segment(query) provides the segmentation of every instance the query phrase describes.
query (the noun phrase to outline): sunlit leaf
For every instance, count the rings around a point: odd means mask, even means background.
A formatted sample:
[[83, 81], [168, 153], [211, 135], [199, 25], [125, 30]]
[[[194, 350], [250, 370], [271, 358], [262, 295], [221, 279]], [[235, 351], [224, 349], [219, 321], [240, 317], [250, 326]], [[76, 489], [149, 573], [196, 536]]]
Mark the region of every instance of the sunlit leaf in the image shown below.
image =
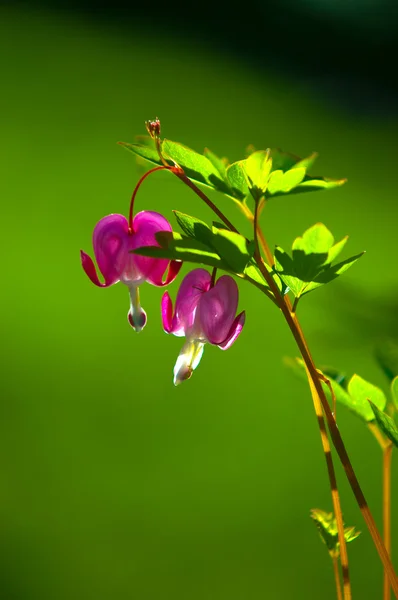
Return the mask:
[[347, 390], [352, 400], [363, 414], [363, 418], [367, 421], [371, 421], [374, 420], [374, 415], [369, 403], [370, 399], [376, 407], [381, 411], [385, 408], [387, 400], [382, 390], [364, 379], [358, 375], [355, 374], [348, 382]]
[[212, 247], [216, 250], [225, 263], [229, 265], [233, 272], [238, 273], [242, 273], [252, 257], [254, 250], [254, 246], [248, 240], [238, 233], [233, 232], [226, 229], [220, 229], [213, 227], [213, 236], [211, 242]]
[[383, 433], [391, 440], [396, 447], [398, 447], [398, 429], [393, 419], [388, 415], [377, 407], [373, 402], [369, 401], [372, 410], [378, 426]]
[[225, 158], [220, 158], [206, 147], [204, 150], [204, 155], [213, 165], [217, 170], [224, 181], [226, 180], [226, 170], [229, 165], [229, 161]]
[[269, 155], [269, 150], [264, 151], [255, 151], [244, 161], [243, 165], [250, 184], [250, 190], [253, 197], [258, 200], [263, 196], [267, 188], [269, 176], [272, 168], [272, 160]]
[[160, 232], [155, 236], [161, 247], [147, 246], [133, 250], [132, 253], [156, 258], [166, 258], [170, 260], [178, 260], [203, 264], [209, 266], [219, 268], [231, 272], [230, 268], [220, 257], [217, 253], [213, 251], [206, 245], [191, 237], [185, 237], [175, 232]]
[[[320, 509], [312, 509], [310, 515], [318, 529], [321, 538], [327, 547], [329, 552], [332, 557], [339, 557], [340, 546], [338, 538], [338, 531], [336, 519], [333, 513], [329, 513]], [[347, 543], [356, 539], [360, 534], [360, 532], [356, 531], [355, 527], [351, 526], [352, 527], [344, 527], [344, 538]]]
[[248, 196], [249, 190], [245, 173], [243, 165], [244, 161], [238, 161], [231, 164], [227, 169], [227, 180], [229, 185], [233, 192], [235, 197], [241, 200]]
[[214, 234], [209, 226], [204, 222], [196, 218], [186, 214], [180, 212], [175, 210], [174, 213], [177, 221], [183, 232], [188, 236], [194, 238], [203, 243], [211, 246], [212, 239]]

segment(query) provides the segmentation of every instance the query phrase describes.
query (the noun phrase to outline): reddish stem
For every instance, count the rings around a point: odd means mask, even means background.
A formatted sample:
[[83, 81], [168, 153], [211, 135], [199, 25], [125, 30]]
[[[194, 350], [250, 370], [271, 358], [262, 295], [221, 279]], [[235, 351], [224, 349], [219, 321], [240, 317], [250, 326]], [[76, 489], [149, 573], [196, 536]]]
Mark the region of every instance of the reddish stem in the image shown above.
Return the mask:
[[129, 233], [134, 233], [133, 224], [133, 210], [135, 198], [139, 188], [144, 180], [151, 174], [156, 171], [161, 170], [173, 170], [173, 167], [167, 166], [157, 166], [145, 173], [140, 179], [137, 184], [133, 192], [130, 204], [129, 215], [129, 221], [128, 219], [129, 227]]

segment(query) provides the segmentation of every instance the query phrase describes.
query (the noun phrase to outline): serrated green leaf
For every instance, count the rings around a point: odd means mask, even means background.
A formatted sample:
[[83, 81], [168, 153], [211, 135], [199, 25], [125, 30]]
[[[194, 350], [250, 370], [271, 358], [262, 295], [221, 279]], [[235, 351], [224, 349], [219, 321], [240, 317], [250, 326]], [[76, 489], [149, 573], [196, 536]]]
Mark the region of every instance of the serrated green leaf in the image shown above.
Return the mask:
[[[338, 531], [336, 519], [333, 513], [329, 513], [320, 509], [312, 509], [310, 515], [318, 529], [321, 539], [326, 545], [329, 552], [332, 557], [338, 557], [340, 550], [338, 536]], [[351, 542], [359, 536], [360, 532], [356, 531], [355, 527], [351, 526], [352, 527], [344, 527], [344, 537], [347, 543]]]
[[208, 225], [204, 222], [196, 218], [178, 211], [174, 210], [174, 213], [177, 221], [182, 230], [186, 235], [195, 239], [209, 246], [211, 246], [212, 239], [214, 234]]
[[391, 383], [391, 392], [393, 401], [396, 409], [398, 410], [398, 376], [394, 378]]
[[393, 419], [388, 415], [378, 408], [374, 403], [369, 400], [369, 403], [375, 418], [378, 426], [383, 433], [391, 440], [396, 447], [398, 447], [398, 429]]
[[203, 264], [208, 266], [215, 267], [231, 272], [229, 266], [221, 259], [219, 255], [206, 245], [191, 237], [185, 237], [175, 232], [160, 232], [156, 234], [156, 239], [161, 247], [147, 246], [133, 250], [132, 253], [156, 258], [166, 258], [170, 260], [178, 260]]
[[269, 156], [269, 150], [264, 151], [255, 151], [243, 162], [243, 166], [246, 172], [246, 174], [250, 183], [250, 191], [255, 200], [259, 200], [264, 194], [267, 188], [270, 173], [272, 166], [272, 160]]
[[224, 158], [220, 158], [206, 147], [204, 150], [204, 155], [213, 165], [217, 170], [224, 181], [226, 180], [226, 170], [229, 165], [228, 159]]
[[238, 199], [242, 201], [250, 193], [248, 187], [243, 164], [244, 164], [244, 161], [238, 161], [231, 164], [227, 169], [227, 180], [229, 185], [233, 192], [234, 196]]
[[398, 341], [392, 338], [387, 337], [381, 340], [378, 344], [375, 350], [376, 359], [386, 375], [390, 380], [394, 379], [398, 374]]
[[254, 252], [254, 245], [247, 240], [241, 234], [225, 229], [219, 229], [213, 226], [213, 236], [211, 240], [211, 245], [216, 251], [225, 263], [229, 265], [230, 269], [235, 273], [242, 274], [252, 257]]
[[369, 421], [374, 420], [374, 414], [368, 402], [370, 399], [378, 409], [382, 411], [386, 405], [386, 398], [382, 390], [359, 376], [355, 374], [348, 382], [347, 390], [353, 402], [362, 414], [364, 420]]

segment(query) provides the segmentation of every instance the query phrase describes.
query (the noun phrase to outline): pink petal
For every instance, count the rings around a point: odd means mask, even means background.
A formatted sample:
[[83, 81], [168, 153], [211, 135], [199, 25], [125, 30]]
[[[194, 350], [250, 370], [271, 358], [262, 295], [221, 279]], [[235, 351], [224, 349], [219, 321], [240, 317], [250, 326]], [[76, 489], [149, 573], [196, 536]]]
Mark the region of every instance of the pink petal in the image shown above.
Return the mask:
[[205, 292], [209, 290], [211, 282], [211, 276], [209, 272], [202, 268], [198, 268], [187, 274], [182, 281], [177, 295], [174, 314], [171, 331], [175, 335], [182, 335], [191, 329], [194, 323], [196, 310], [199, 300], [205, 296]]
[[204, 334], [207, 340], [212, 344], [218, 345], [223, 343], [228, 336], [235, 318], [236, 311], [238, 303], [238, 286], [232, 277], [225, 275], [218, 279], [214, 287], [201, 297], [198, 307], [198, 313], [197, 318]]
[[166, 333], [171, 333], [172, 327], [172, 320], [173, 308], [171, 299], [167, 291], [163, 295], [161, 302], [161, 311], [163, 327]]
[[152, 276], [148, 282], [159, 287], [164, 287], [170, 284], [177, 276], [183, 264], [182, 261], [173, 260], [169, 262], [166, 278], [164, 280], [160, 279], [159, 281], [154, 281]]
[[227, 350], [236, 340], [240, 334], [243, 328], [245, 321], [245, 311], [241, 312], [235, 319], [232, 325], [229, 333], [226, 339], [220, 344], [218, 344], [218, 347], [223, 350]]
[[98, 222], [93, 233], [93, 244], [95, 257], [100, 271], [104, 277], [106, 285], [110, 285], [120, 280], [125, 272], [132, 269], [133, 265], [134, 257], [128, 253], [131, 238], [129, 231], [127, 219], [123, 215], [117, 214], [112, 214], [105, 217]]
[[82, 265], [85, 272], [93, 283], [99, 287], [107, 287], [111, 285], [117, 281], [117, 279], [113, 280], [109, 279], [104, 284], [99, 280], [95, 266], [91, 257], [84, 252], [80, 251]]
[[[161, 231], [172, 231], [172, 227], [165, 217], [156, 212], [150, 211], [142, 211], [135, 216], [133, 220], [133, 227], [134, 231], [131, 249], [147, 246], [153, 246], [160, 247], [156, 239], [155, 234]], [[136, 267], [144, 278], [153, 285], [160, 286], [164, 285], [162, 282], [162, 278], [169, 264], [169, 259], [160, 259], [135, 255], [133, 255]]]

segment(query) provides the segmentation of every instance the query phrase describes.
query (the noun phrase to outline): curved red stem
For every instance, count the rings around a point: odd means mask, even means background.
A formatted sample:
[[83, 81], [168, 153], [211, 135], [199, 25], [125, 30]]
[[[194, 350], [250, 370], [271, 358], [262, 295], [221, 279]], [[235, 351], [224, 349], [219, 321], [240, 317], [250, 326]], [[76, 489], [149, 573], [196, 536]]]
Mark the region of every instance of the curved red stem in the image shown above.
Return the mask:
[[147, 176], [156, 171], [161, 170], [172, 170], [174, 167], [164, 166], [157, 166], [145, 173], [140, 179], [136, 185], [132, 195], [130, 203], [129, 216], [128, 222], [129, 224], [129, 232], [134, 234], [133, 225], [133, 210], [135, 198], [139, 188], [144, 180], [145, 180]]

